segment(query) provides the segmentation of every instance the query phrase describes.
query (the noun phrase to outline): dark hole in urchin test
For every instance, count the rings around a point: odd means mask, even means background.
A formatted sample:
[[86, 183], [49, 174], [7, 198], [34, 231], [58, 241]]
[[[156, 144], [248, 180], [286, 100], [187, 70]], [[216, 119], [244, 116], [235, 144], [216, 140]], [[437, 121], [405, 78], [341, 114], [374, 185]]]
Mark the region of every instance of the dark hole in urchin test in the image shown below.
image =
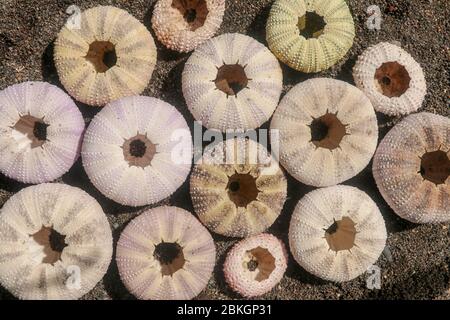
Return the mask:
[[247, 264], [247, 266], [248, 270], [253, 271], [255, 271], [256, 270], [258, 266], [258, 262], [255, 260], [254, 259], [250, 260]]
[[275, 258], [268, 249], [259, 246], [247, 251], [247, 256], [250, 260], [247, 263], [247, 269], [252, 272], [256, 272], [254, 280], [259, 282], [268, 279], [273, 271], [275, 270]]
[[234, 202], [237, 207], [247, 207], [247, 205], [253, 201], [257, 200], [257, 198], [259, 191], [256, 185], [256, 178], [249, 174], [242, 174], [236, 173], [231, 176], [230, 177], [226, 188], [228, 192], [229, 199]]
[[204, 0], [173, 0], [171, 7], [178, 10], [184, 20], [188, 24], [188, 28], [190, 31], [194, 31], [203, 26], [204, 26], [206, 20], [209, 12], [206, 1]]
[[315, 145], [316, 147], [320, 147], [332, 150], [338, 148], [344, 136], [347, 134], [345, 126], [339, 119], [336, 114], [328, 113], [320, 117], [313, 120], [310, 125], [311, 133], [311, 140]]
[[95, 41], [91, 43], [89, 49], [85, 58], [94, 66], [95, 70], [99, 73], [103, 73], [111, 68], [116, 65], [117, 61], [117, 56], [114, 44], [108, 41]]
[[232, 182], [231, 182], [229, 186], [229, 190], [233, 192], [237, 192], [239, 190], [240, 186], [238, 181], [234, 181]]
[[234, 96], [238, 94], [242, 90], [247, 87], [248, 83], [250, 79], [246, 75], [244, 67], [238, 64], [225, 64], [218, 68], [216, 79], [214, 80], [216, 88], [227, 94], [227, 96]]
[[440, 150], [429, 152], [424, 154], [421, 158], [420, 173], [423, 178], [438, 185], [440, 184], [444, 184], [447, 179], [450, 175], [450, 160], [446, 152]]
[[185, 261], [182, 247], [178, 243], [166, 242], [162, 242], [155, 246], [154, 254], [153, 255], [156, 260], [160, 263], [161, 267], [161, 271], [162, 275], [173, 275], [177, 271], [181, 269], [184, 265]]
[[411, 79], [408, 72], [405, 67], [397, 62], [386, 62], [381, 65], [376, 71], [374, 77], [376, 87], [379, 92], [388, 97], [399, 97], [407, 91], [410, 85]]
[[355, 245], [356, 231], [355, 224], [351, 218], [343, 216], [341, 220], [334, 221], [325, 231], [325, 238], [328, 244], [330, 249], [336, 252], [344, 250], [350, 250]]
[[146, 146], [144, 142], [140, 140], [135, 140], [130, 143], [130, 154], [135, 157], [142, 157], [145, 155], [146, 151]]
[[47, 129], [49, 125], [46, 124], [42, 122], [36, 121], [38, 122], [35, 122], [33, 130], [33, 133], [36, 138], [41, 141], [46, 141], [47, 139]]
[[58, 252], [62, 252], [63, 250], [67, 245], [65, 241], [66, 236], [63, 235], [53, 229], [52, 228], [49, 237], [49, 243], [52, 250]]
[[195, 9], [187, 9], [184, 15], [185, 20], [189, 23], [191, 23], [195, 21], [196, 17], [197, 14]]
[[61, 259], [61, 255], [64, 249], [67, 245], [65, 241], [66, 236], [61, 234], [57, 231], [51, 227], [47, 227], [43, 226], [39, 231], [32, 235], [33, 240], [38, 244], [43, 247], [43, 252], [44, 256], [42, 262], [42, 263], [53, 264]]
[[326, 23], [323, 17], [314, 12], [307, 11], [305, 15], [299, 17], [297, 26], [301, 35], [307, 39], [313, 38], [317, 38], [323, 33]]
[[49, 126], [48, 124], [44, 123], [43, 119], [37, 118], [28, 114], [20, 117], [19, 121], [13, 126], [13, 129], [16, 130], [25, 135], [30, 139], [31, 144], [31, 148], [41, 147], [47, 140], [47, 129]]

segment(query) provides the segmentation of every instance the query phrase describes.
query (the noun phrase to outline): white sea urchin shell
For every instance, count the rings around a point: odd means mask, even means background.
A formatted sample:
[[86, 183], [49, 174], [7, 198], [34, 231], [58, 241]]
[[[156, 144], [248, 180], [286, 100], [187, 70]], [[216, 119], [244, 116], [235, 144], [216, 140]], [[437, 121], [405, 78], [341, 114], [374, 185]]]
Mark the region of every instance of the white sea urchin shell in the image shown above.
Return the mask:
[[366, 167], [375, 151], [378, 137], [378, 129], [376, 116], [373, 108], [367, 97], [357, 88], [342, 81], [323, 78], [316, 78], [301, 83], [292, 88], [284, 97], [274, 114], [271, 124], [271, 130], [279, 129], [280, 145], [280, 162], [293, 177], [305, 184], [320, 187], [338, 184], [354, 176]]
[[119, 203], [132, 206], [138, 206], [155, 203], [171, 195], [186, 179], [191, 167], [192, 155], [192, 140], [190, 131], [184, 118], [173, 106], [156, 98], [137, 96], [121, 98], [110, 103], [99, 112], [91, 122], [86, 132], [82, 147], [82, 157], [83, 165], [90, 180], [105, 196]]
[[259, 127], [270, 118], [278, 103], [282, 89], [282, 72], [278, 61], [266, 47], [252, 38], [245, 35], [233, 33], [235, 34], [224, 34], [207, 41], [196, 49], [186, 63], [182, 76], [182, 89], [188, 107], [196, 120], [201, 121], [204, 126], [210, 129], [217, 129], [223, 131], [227, 129], [253, 129]]
[[348, 281], [360, 275], [376, 262], [384, 248], [387, 235], [382, 215], [374, 202], [368, 195], [356, 188], [348, 186], [339, 185], [315, 190], [307, 194], [300, 200], [295, 209], [290, 223], [289, 234], [290, 249], [296, 261], [307, 271], [323, 279], [339, 282]]
[[108, 221], [99, 204], [85, 192], [77, 188], [61, 184], [41, 184], [23, 189], [8, 200], [0, 212], [0, 284], [15, 296], [21, 299], [78, 299], [92, 289], [102, 278], [106, 272], [112, 256], [112, 236]]

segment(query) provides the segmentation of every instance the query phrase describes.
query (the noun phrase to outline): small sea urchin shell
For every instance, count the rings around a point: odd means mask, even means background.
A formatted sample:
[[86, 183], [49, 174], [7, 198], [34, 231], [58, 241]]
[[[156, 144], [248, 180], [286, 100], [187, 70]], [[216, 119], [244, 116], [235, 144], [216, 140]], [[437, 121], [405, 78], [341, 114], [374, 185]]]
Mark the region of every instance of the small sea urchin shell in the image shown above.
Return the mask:
[[319, 187], [334, 185], [342, 182], [354, 176], [367, 166], [376, 149], [378, 134], [377, 119], [373, 108], [367, 97], [357, 88], [342, 81], [323, 78], [316, 78], [298, 84], [285, 95], [274, 114], [271, 124], [271, 130], [279, 130], [280, 144], [280, 162], [287, 171], [298, 180], [306, 184]]
[[125, 11], [111, 6], [99, 6], [82, 12], [80, 18], [80, 29], [67, 26], [62, 28], [55, 42], [54, 57], [55, 63], [61, 82], [69, 93], [77, 100], [92, 106], [102, 106], [109, 102], [125, 96], [130, 96], [140, 94], [148, 84], [156, 63], [156, 47], [150, 33], [143, 24]]
[[408, 116], [390, 130], [381, 142], [375, 154], [373, 164], [373, 174], [379, 190], [388, 204], [397, 214], [403, 218], [416, 223], [429, 223], [450, 221], [450, 119], [445, 117], [424, 112]]
[[307, 194], [300, 200], [295, 209], [290, 223], [289, 234], [290, 249], [296, 261], [307, 271], [323, 279], [339, 282], [348, 281], [360, 275], [376, 262], [384, 248], [387, 236], [383, 218], [378, 208], [374, 202], [368, 195], [356, 188], [348, 186], [339, 185], [315, 190]]
[[246, 140], [242, 138], [234, 138], [206, 148], [202, 159], [194, 167], [190, 181], [190, 189], [194, 208], [200, 219], [210, 230], [223, 235], [235, 237], [245, 237], [263, 232], [273, 223], [280, 213], [286, 198], [287, 188], [287, 183], [283, 173], [276, 162], [263, 146], [252, 140]]
[[225, 0], [159, 0], [155, 5], [152, 18], [152, 26], [158, 39], [168, 48], [174, 50], [181, 52], [188, 52], [195, 49], [199, 45], [214, 35], [221, 25], [225, 9]]
[[156, 98], [137, 96], [121, 98], [110, 103], [99, 112], [91, 122], [86, 132], [82, 148], [82, 155], [83, 165], [92, 183], [107, 197], [119, 203], [132, 206], [138, 206], [155, 203], [171, 195], [186, 179], [191, 167], [192, 155], [192, 140], [190, 131], [184, 118], [173, 106]]
[[201, 121], [204, 126], [210, 129], [217, 129], [223, 131], [227, 129], [253, 129], [260, 126], [269, 119], [278, 104], [282, 89], [282, 72], [278, 61], [266, 47], [252, 38], [241, 34], [223, 34], [206, 42], [198, 48], [187, 61], [182, 76], [182, 86], [187, 105], [196, 120]]
[[421, 105], [424, 99], [426, 92], [426, 83], [422, 69], [418, 63], [405, 51], [401, 48], [395, 45], [385, 42], [383, 42], [366, 49], [358, 59], [353, 69], [353, 75], [356, 86], [362, 90], [369, 98], [374, 106], [375, 110], [392, 116], [403, 115], [416, 111]]
[[11, 178], [26, 183], [37, 183], [48, 182], [60, 177], [71, 168], [78, 157], [80, 144], [85, 126], [82, 116], [72, 99], [59, 88], [50, 84], [42, 82], [26, 82], [19, 84], [13, 85], [0, 92], [0, 172]]
[[327, 69], [343, 58], [352, 45], [355, 34], [354, 23], [349, 8], [344, 0], [276, 0], [272, 6], [266, 29], [266, 36], [269, 47], [279, 59], [294, 69], [305, 72], [316, 72]]
[[112, 256], [112, 235], [108, 221], [99, 204], [85, 192], [77, 188], [61, 184], [41, 184], [23, 189], [8, 200], [0, 212], [0, 284], [15, 296], [21, 299], [78, 299], [92, 289], [102, 278], [106, 272]]
[[280, 282], [287, 267], [287, 262], [288, 256], [284, 244], [274, 236], [269, 234], [260, 234], [245, 239], [237, 243], [228, 254], [224, 264], [224, 272], [226, 281], [232, 289], [245, 297], [250, 297], [259, 296], [269, 291]]
[[212, 237], [203, 225], [189, 212], [181, 208], [164, 206], [148, 210], [132, 220], [122, 233], [117, 246], [117, 255], [116, 259], [121, 279], [129, 291], [139, 299], [159, 299], [166, 300], [191, 299], [198, 295], [207, 284], [214, 268], [216, 251]]

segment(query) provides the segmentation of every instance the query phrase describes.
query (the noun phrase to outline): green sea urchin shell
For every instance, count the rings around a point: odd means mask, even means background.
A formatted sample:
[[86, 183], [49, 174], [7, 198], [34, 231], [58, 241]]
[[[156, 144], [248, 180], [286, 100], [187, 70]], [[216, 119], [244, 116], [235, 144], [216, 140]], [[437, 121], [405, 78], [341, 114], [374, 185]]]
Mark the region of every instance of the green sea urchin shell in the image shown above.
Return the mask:
[[342, 0], [276, 0], [272, 7], [266, 28], [267, 40], [270, 49], [279, 59], [294, 69], [307, 73], [316, 72], [327, 69], [343, 58], [352, 45], [355, 34], [354, 22], [347, 4]]

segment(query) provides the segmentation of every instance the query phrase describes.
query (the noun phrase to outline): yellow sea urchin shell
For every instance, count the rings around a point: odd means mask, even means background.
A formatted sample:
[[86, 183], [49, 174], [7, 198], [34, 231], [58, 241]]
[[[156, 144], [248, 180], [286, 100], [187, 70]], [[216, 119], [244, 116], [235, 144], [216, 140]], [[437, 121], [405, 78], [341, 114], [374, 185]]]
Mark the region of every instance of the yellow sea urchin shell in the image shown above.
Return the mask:
[[284, 97], [274, 114], [271, 124], [271, 130], [279, 129], [280, 145], [280, 162], [287, 171], [298, 180], [306, 184], [319, 187], [334, 185], [349, 179], [365, 168], [375, 152], [378, 135], [377, 121], [374, 110], [368, 98], [357, 88], [342, 81], [323, 78], [316, 78], [301, 83], [292, 88]]
[[206, 148], [203, 157], [200, 162], [195, 165], [191, 176], [190, 187], [194, 208], [200, 219], [210, 230], [223, 235], [235, 237], [245, 237], [263, 232], [273, 223], [280, 213], [286, 198], [287, 184], [285, 177], [275, 160], [271, 157], [263, 146], [252, 140], [246, 140], [242, 138], [229, 139], [214, 146]]
[[279, 59], [294, 69], [305, 72], [316, 72], [327, 69], [342, 59], [352, 45], [355, 34], [354, 23], [349, 8], [344, 0], [276, 0], [272, 7], [266, 29], [266, 38], [270, 49]]
[[424, 112], [408, 116], [390, 130], [381, 142], [374, 157], [373, 166], [373, 174], [379, 190], [388, 204], [399, 216], [416, 223], [429, 223], [450, 221], [450, 119], [445, 117]]
[[63, 27], [55, 41], [54, 60], [61, 82], [70, 95], [79, 101], [94, 106], [102, 106], [111, 101], [122, 97], [140, 94], [148, 84], [156, 63], [156, 48], [152, 36], [143, 24], [125, 11], [111, 6], [99, 6], [85, 11], [80, 15], [81, 28], [71, 28], [67, 26]]

